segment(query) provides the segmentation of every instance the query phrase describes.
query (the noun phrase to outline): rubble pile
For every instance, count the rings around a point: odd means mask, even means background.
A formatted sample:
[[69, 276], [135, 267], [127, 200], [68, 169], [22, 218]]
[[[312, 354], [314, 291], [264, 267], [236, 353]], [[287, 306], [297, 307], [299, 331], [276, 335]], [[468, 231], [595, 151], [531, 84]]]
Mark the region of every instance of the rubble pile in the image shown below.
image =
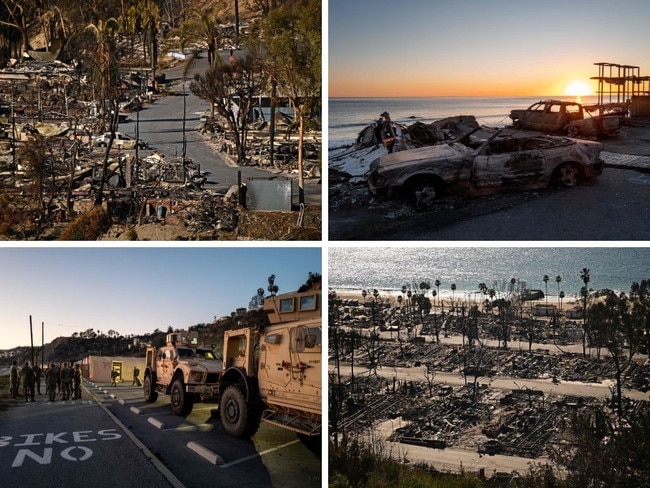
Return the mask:
[[[480, 361], [481, 366], [480, 377], [508, 377], [526, 379], [544, 379], [555, 378], [565, 381], [577, 381], [591, 383], [600, 383], [615, 376], [616, 367], [612, 357], [605, 356], [600, 358], [573, 353], [551, 354], [547, 351], [539, 352], [485, 348], [480, 350], [480, 358], [476, 358], [476, 351], [454, 345], [410, 342], [399, 345], [383, 340], [380, 346], [382, 350], [380, 367], [418, 367], [425, 365], [436, 371], [447, 372], [466, 372], [470, 376], [474, 376], [470, 366]], [[650, 391], [650, 360], [643, 363], [633, 362], [623, 374], [629, 378], [627, 387], [644, 392]], [[359, 364], [368, 364], [367, 352], [355, 351], [354, 361]], [[352, 358], [351, 351], [343, 351], [341, 361], [349, 362]]]
[[238, 212], [236, 200], [208, 194], [203, 194], [192, 207], [188, 208], [185, 218], [186, 224], [188, 228], [195, 232], [213, 232], [216, 236], [220, 231], [227, 232], [234, 230], [238, 224]]
[[[21, 229], [22, 238], [45, 237], [56, 238], [61, 226], [78, 214], [92, 209], [98, 199], [97, 194], [103, 189], [103, 202], [116, 226], [107, 237], [123, 235], [130, 225], [166, 224], [166, 232], [147, 232], [148, 238], [166, 240], [166, 236], [220, 238], [238, 231], [240, 209], [235, 200], [204, 188], [208, 173], [201, 172], [200, 165], [189, 159], [178, 158], [168, 161], [157, 151], [149, 149], [146, 142], [126, 138], [114, 143], [104, 168], [105, 141], [94, 135], [100, 132], [105, 136], [107, 107], [92, 98], [94, 92], [88, 88], [89, 79], [74, 66], [55, 61], [28, 61], [0, 70], [0, 184], [12, 198], [11, 206], [37, 215], [31, 221], [39, 221], [39, 230]], [[146, 70], [135, 68], [122, 74], [122, 95], [118, 102], [120, 122], [125, 122], [130, 112], [142, 110], [144, 100], [154, 101], [154, 94], [147, 90]], [[48, 152], [45, 183], [42, 189], [35, 185], [38, 181], [24, 164], [22, 152], [38, 134], [47, 138]], [[320, 240], [320, 219], [309, 215], [310, 224], [317, 228], [304, 231], [302, 224], [293, 227], [285, 224], [285, 216], [267, 215], [265, 226], [275, 225], [283, 230], [277, 234], [291, 240], [304, 233], [307, 239]], [[297, 145], [295, 137], [276, 142], [276, 164], [271, 173], [296, 173]], [[320, 178], [320, 130], [311, 131], [303, 147], [304, 172], [307, 177]], [[249, 140], [249, 150], [252, 157], [247, 163], [265, 167], [264, 158], [268, 156], [268, 135], [260, 128]], [[225, 130], [209, 135], [224, 140], [219, 150], [234, 152]], [[18, 235], [17, 230], [5, 226], [6, 236]], [[274, 239], [254, 231], [254, 239]], [[39, 194], [43, 194], [45, 211], [40, 211]], [[132, 148], [137, 144], [140, 150], [138, 159]], [[236, 238], [247, 238], [240, 229]], [[178, 233], [171, 232], [171, 226], [178, 226]], [[158, 83], [164, 83], [164, 75], [159, 75]], [[290, 220], [296, 220], [296, 214], [291, 213]]]

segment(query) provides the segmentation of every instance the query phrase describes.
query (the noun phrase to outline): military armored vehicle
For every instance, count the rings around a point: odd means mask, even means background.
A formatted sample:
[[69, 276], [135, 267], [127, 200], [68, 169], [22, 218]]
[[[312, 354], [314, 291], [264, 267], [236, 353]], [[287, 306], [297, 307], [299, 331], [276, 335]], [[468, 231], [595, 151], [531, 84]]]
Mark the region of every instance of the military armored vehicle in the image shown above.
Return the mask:
[[223, 361], [218, 360], [213, 350], [198, 347], [198, 335], [180, 331], [166, 334], [166, 345], [160, 348], [152, 347], [147, 348], [143, 387], [145, 402], [156, 402], [159, 393], [170, 395], [172, 413], [185, 416], [190, 413], [196, 400], [200, 398], [206, 399], [217, 396], [220, 376], [223, 370]]
[[266, 298], [263, 304], [271, 325], [260, 331], [245, 329], [226, 331], [224, 342], [224, 372], [220, 386], [220, 411], [223, 427], [231, 436], [246, 437], [255, 434], [261, 420], [309, 436], [321, 435], [322, 369], [322, 343], [321, 290], [301, 293], [290, 293]]
[[322, 413], [322, 338], [321, 289], [267, 297], [264, 301], [264, 310], [267, 314], [269, 325], [263, 328], [250, 327], [225, 331], [222, 361], [212, 350], [199, 348], [182, 333], [167, 334], [167, 347], [147, 349], [147, 367], [144, 374], [144, 393], [146, 402], [155, 402], [159, 392], [171, 395], [172, 411], [180, 415], [187, 415], [198, 398], [218, 400], [220, 414], [224, 430], [234, 437], [240, 438], [253, 436], [262, 421], [308, 436], [321, 435]]

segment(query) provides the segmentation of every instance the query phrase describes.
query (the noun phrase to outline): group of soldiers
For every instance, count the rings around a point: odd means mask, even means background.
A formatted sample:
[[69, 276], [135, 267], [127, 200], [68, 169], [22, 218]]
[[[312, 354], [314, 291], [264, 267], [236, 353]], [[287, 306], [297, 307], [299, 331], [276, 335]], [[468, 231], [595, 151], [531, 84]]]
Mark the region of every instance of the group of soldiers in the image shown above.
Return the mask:
[[76, 399], [81, 399], [81, 371], [79, 365], [71, 362], [64, 362], [57, 366], [53, 362], [46, 370], [42, 370], [36, 362], [32, 367], [27, 360], [22, 368], [19, 367], [16, 360], [14, 360], [10, 370], [10, 388], [11, 394], [14, 399], [18, 398], [21, 384], [26, 402], [35, 401], [35, 394], [41, 395], [41, 377], [45, 376], [45, 384], [48, 397], [50, 401], [55, 401], [57, 393], [61, 395], [61, 400]]

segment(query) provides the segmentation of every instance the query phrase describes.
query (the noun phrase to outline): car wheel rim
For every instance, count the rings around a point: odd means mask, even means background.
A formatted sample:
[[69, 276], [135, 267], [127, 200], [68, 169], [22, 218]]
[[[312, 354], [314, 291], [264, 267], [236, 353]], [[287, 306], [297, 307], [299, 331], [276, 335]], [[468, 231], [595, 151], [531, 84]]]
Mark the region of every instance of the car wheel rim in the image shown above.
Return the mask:
[[571, 165], [567, 165], [569, 166], [564, 166], [561, 170], [561, 181], [564, 186], [571, 187], [576, 186], [577, 182], [577, 169]]

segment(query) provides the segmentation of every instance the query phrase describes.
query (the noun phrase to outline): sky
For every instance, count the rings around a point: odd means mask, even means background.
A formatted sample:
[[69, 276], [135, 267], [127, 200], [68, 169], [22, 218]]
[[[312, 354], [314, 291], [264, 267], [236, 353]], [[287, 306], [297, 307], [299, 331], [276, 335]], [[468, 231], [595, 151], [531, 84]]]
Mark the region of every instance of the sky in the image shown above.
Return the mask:
[[586, 81], [595, 92], [596, 82], [588, 78], [599, 75], [595, 62], [603, 62], [639, 66], [641, 76], [650, 75], [650, 2], [641, 0], [619, 0], [615, 2], [599, 0], [542, 0], [536, 1], [503, 0], [329, 0], [329, 97], [502, 96], [544, 96], [575, 95], [566, 91], [572, 81]]
[[43, 321], [45, 344], [55, 338], [91, 329], [107, 332], [113, 329], [123, 335], [150, 333], [157, 328], [166, 332], [168, 327], [184, 328], [201, 323], [208, 323], [241, 307], [247, 308], [250, 300], [259, 287], [267, 288], [269, 275], [275, 274], [280, 293], [295, 291], [307, 280], [308, 272], [322, 272], [321, 248], [219, 248], [195, 247], [124, 247], [118, 248], [96, 247], [0, 247], [0, 273], [2, 285], [0, 293], [0, 350], [30, 345], [30, 314], [32, 318], [35, 346], [41, 346]]

